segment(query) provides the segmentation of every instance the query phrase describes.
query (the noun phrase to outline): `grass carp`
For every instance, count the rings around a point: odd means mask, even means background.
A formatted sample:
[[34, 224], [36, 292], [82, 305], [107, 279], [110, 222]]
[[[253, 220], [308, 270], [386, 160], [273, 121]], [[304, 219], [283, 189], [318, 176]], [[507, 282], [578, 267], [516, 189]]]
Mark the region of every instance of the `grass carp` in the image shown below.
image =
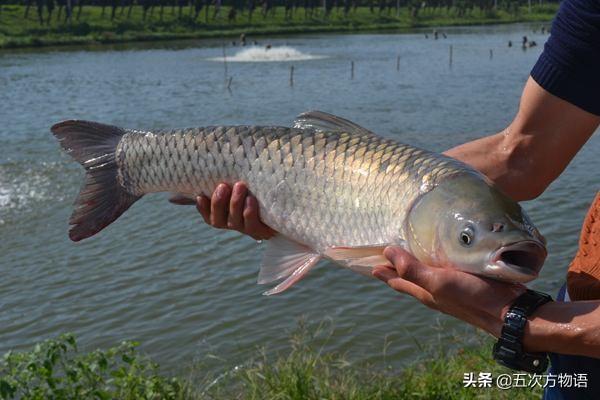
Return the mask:
[[56, 124], [51, 129], [64, 149], [86, 169], [86, 182], [77, 199], [71, 219], [70, 239], [77, 241], [93, 236], [115, 220], [146, 193], [175, 192], [194, 198], [201, 194], [210, 195], [218, 184], [244, 181], [259, 202], [261, 219], [280, 234], [268, 241], [259, 274], [259, 283], [283, 281], [264, 294], [280, 293], [304, 277], [324, 257], [358, 272], [369, 274], [373, 266], [388, 263], [382, 252], [387, 245], [402, 245], [421, 261], [430, 265], [456, 268], [479, 275], [512, 282], [526, 282], [536, 277], [546, 257], [545, 241], [520, 206], [505, 195], [480, 173], [455, 159], [383, 138], [354, 123], [334, 115], [314, 111], [299, 115], [292, 127], [268, 126], [214, 126], [199, 128], [149, 131], [130, 130], [93, 122], [71, 120]]

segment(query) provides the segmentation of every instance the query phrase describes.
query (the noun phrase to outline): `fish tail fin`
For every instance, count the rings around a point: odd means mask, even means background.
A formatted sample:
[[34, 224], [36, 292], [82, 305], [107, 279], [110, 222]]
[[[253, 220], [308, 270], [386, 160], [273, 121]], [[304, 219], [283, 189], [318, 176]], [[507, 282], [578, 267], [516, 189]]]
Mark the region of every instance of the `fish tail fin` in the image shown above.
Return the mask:
[[75, 202], [75, 208], [69, 222], [72, 226], [69, 232], [70, 240], [77, 241], [93, 236], [114, 221], [136, 201], [141, 197], [128, 193], [117, 180], [118, 169], [115, 152], [119, 142], [126, 131], [120, 128], [93, 122], [73, 120], [67, 120], [54, 125], [50, 130], [59, 141], [64, 150], [68, 153], [85, 168], [86, 172], [85, 182]]

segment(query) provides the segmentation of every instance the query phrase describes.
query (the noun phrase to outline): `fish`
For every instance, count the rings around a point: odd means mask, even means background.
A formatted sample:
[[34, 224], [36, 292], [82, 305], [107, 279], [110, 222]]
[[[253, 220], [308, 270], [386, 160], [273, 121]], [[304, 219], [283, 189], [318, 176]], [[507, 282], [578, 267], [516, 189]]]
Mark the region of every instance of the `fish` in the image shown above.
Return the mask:
[[454, 268], [477, 275], [510, 282], [527, 282], [538, 276], [547, 254], [544, 238], [518, 203], [512, 200], [481, 173], [456, 159], [380, 136], [347, 119], [320, 111], [310, 111], [299, 115], [291, 126], [210, 126], [198, 128], [157, 130], [135, 130], [81, 120], [67, 120], [52, 126], [51, 130], [64, 150], [86, 169], [85, 183], [75, 202], [68, 235], [73, 242], [86, 239], [100, 232], [146, 194], [161, 192], [178, 193], [179, 197], [195, 199], [198, 195], [210, 195], [219, 184], [243, 181], [258, 201], [261, 220], [279, 234], [267, 241], [258, 276], [258, 284], [276, 283], [265, 295], [284, 292], [304, 277], [324, 258], [367, 276], [376, 265], [390, 265], [383, 253], [386, 246], [401, 245], [420, 261], [431, 266]]

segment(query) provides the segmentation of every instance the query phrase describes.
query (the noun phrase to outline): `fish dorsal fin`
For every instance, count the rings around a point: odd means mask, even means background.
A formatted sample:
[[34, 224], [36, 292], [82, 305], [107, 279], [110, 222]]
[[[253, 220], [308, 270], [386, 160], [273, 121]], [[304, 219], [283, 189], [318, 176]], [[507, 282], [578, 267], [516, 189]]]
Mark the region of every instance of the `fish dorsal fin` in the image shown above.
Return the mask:
[[374, 133], [348, 120], [331, 114], [319, 111], [308, 111], [297, 116], [294, 122], [294, 128], [303, 129], [314, 129], [319, 131], [332, 132], [344, 132], [353, 134], [368, 135], [374, 135]]
[[292, 286], [306, 275], [319, 260], [320, 256], [308, 247], [293, 241], [281, 235], [277, 235], [267, 242], [267, 247], [264, 254], [258, 278], [258, 283], [263, 284], [286, 278], [285, 280], [272, 289], [262, 294], [269, 295], [280, 293]]

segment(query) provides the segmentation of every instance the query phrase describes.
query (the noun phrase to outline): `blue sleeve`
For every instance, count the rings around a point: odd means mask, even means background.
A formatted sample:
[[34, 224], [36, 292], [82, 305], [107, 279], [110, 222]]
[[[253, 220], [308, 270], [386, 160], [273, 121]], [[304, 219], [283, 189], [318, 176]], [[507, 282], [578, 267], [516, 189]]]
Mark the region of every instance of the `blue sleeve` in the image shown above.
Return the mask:
[[573, 104], [586, 111], [600, 116], [600, 0], [564, 0], [553, 22], [550, 36], [544, 47], [544, 50], [531, 72], [532, 78], [543, 88], [554, 95]]

